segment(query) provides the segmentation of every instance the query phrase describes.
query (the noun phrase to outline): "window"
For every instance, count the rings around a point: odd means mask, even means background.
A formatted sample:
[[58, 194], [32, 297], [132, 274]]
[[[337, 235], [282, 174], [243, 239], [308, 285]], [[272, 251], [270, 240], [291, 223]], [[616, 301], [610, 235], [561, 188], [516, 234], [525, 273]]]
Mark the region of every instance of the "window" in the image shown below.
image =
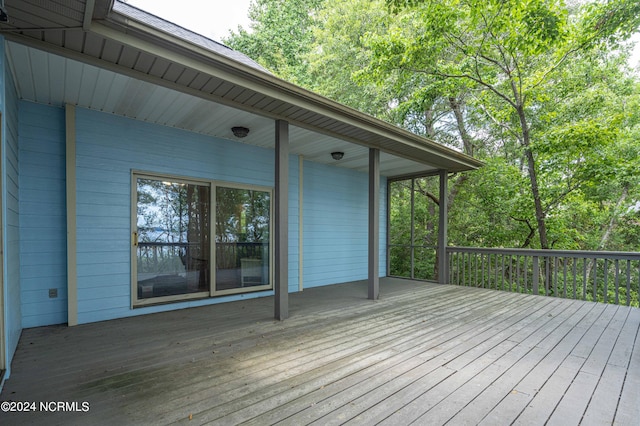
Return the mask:
[[271, 224], [270, 220], [271, 204], [271, 189], [234, 185], [164, 176], [133, 174], [134, 211], [132, 215], [133, 240], [132, 259], [133, 302], [136, 306], [260, 290], [271, 289]]

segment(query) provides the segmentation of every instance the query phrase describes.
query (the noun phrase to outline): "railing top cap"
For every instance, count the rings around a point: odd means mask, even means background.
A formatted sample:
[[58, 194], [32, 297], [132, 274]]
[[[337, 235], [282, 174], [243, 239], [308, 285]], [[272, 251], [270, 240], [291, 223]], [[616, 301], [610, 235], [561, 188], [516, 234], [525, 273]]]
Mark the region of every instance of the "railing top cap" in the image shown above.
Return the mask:
[[624, 252], [602, 251], [561, 250], [524, 249], [508, 248], [486, 248], [464, 247], [447, 247], [447, 252], [452, 253], [456, 252], [473, 253], [519, 255], [534, 257], [562, 257], [585, 258], [598, 258], [636, 260], [640, 260], [640, 252]]

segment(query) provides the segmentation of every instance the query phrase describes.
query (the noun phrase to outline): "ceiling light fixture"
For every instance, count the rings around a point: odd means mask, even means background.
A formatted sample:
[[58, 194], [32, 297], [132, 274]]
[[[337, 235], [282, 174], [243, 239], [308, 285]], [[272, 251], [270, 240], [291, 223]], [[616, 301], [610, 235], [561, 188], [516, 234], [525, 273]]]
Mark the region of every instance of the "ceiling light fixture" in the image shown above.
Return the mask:
[[240, 126], [236, 127], [233, 127], [231, 128], [233, 135], [239, 138], [243, 138], [247, 136], [249, 132], [249, 129], [245, 127], [241, 127]]

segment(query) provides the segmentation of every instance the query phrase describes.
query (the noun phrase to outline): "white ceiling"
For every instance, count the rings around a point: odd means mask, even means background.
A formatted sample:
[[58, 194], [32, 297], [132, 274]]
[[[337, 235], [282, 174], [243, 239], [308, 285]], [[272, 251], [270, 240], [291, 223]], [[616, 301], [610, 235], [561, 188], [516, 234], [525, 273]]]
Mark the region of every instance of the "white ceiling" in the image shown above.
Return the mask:
[[[62, 106], [68, 103], [82, 107], [123, 116], [138, 120], [187, 130], [216, 137], [263, 147], [274, 147], [274, 120], [187, 94], [148, 82], [13, 42], [8, 42], [6, 52], [20, 98], [26, 100], [49, 105]], [[364, 172], [368, 170], [368, 148], [295, 126], [290, 126], [290, 152], [311, 161], [349, 168]], [[381, 152], [381, 175], [392, 176], [435, 171], [434, 167]], [[232, 135], [231, 129], [234, 125], [250, 128], [250, 134], [241, 140]], [[335, 150], [346, 153], [341, 161], [334, 161], [329, 154]]]

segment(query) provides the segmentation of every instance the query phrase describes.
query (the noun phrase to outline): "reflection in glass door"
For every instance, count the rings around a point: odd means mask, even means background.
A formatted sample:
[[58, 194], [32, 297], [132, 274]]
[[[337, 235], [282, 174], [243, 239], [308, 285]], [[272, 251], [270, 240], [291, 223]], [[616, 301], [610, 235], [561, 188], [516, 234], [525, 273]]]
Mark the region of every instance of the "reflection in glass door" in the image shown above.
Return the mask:
[[247, 287], [252, 288], [270, 285], [270, 249], [270, 207], [271, 199], [270, 192], [261, 190], [242, 188], [235, 188], [218, 186], [216, 190], [216, 232], [215, 236], [216, 254], [216, 281], [215, 288], [216, 292], [238, 289]]
[[196, 183], [170, 178], [159, 178], [136, 176], [136, 213], [137, 217], [135, 239], [136, 261], [137, 300], [153, 299], [161, 297], [181, 298], [191, 294], [210, 293], [210, 185], [206, 183]]

